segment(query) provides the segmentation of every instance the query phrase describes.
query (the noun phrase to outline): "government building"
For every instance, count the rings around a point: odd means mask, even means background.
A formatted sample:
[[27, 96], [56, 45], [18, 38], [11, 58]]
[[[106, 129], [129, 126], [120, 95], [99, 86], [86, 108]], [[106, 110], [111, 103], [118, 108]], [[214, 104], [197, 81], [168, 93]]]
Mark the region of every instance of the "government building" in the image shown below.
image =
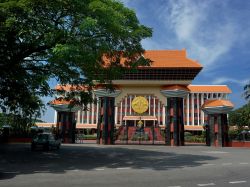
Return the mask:
[[[75, 107], [72, 111], [67, 108], [69, 101], [59, 100], [51, 101], [50, 105], [55, 109], [55, 125], [58, 132], [72, 141], [74, 137], [72, 129], [76, 132], [80, 132], [86, 129], [91, 129], [92, 133], [97, 133], [97, 143], [109, 144], [122, 143], [134, 143], [140, 141], [140, 143], [161, 143], [169, 145], [184, 145], [184, 131], [188, 131], [192, 133], [199, 133], [206, 128], [209, 128], [207, 135], [210, 138], [208, 144], [218, 146], [225, 146], [227, 133], [227, 112], [233, 108], [232, 103], [228, 100], [231, 90], [225, 85], [193, 85], [192, 82], [197, 75], [202, 69], [202, 65], [198, 62], [188, 58], [186, 50], [147, 50], [143, 55], [144, 57], [152, 60], [151, 66], [139, 66], [136, 71], [127, 71], [117, 80], [113, 80], [115, 90], [111, 92], [105, 89], [103, 85], [97, 83], [94, 89], [93, 96], [98, 102], [88, 104], [88, 110], [81, 110], [80, 107]], [[65, 86], [59, 85], [55, 89], [60, 90], [71, 91], [75, 87], [68, 85]]]

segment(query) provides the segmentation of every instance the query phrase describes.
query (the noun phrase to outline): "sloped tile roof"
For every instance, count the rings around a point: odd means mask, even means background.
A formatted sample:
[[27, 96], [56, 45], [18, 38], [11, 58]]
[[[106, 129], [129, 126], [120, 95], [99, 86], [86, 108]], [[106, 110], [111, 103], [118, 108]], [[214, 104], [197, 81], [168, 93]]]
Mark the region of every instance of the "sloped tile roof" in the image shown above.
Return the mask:
[[197, 61], [187, 58], [186, 50], [146, 50], [143, 57], [151, 59], [153, 61], [151, 67], [162, 68], [202, 68], [201, 63], [200, 65]]
[[65, 85], [59, 85], [61, 84], [57, 85], [56, 84], [55, 90], [59, 90], [70, 91], [75, 91], [76, 90], [83, 91], [87, 90], [87, 87], [85, 86], [73, 86], [69, 84]]
[[226, 100], [206, 100], [202, 106], [202, 108], [213, 107], [234, 107], [234, 105], [230, 102], [232, 101]]
[[67, 105], [72, 103], [72, 101], [70, 101], [62, 99], [55, 99], [51, 101], [50, 100], [50, 104], [54, 105], [58, 105], [62, 104]]
[[[144, 66], [143, 68], [194, 68], [202, 69], [202, 65], [197, 62], [197, 61], [187, 58], [186, 50], [146, 50], [143, 55], [144, 57], [149, 59], [153, 61], [151, 65], [152, 66]], [[103, 58], [104, 64], [105, 62], [104, 66], [107, 66], [110, 62], [110, 58], [104, 55]], [[121, 58], [120, 61], [121, 64], [124, 64], [126, 60], [126, 58]], [[143, 67], [140, 66], [138, 67], [141, 68]], [[114, 59], [112, 59], [112, 60], [116, 60]]]
[[163, 86], [162, 89], [165, 90], [180, 90], [191, 91], [186, 87], [188, 86], [182, 85], [165, 85], [167, 86]]
[[216, 92], [221, 93], [232, 93], [232, 92], [228, 86], [226, 85], [189, 85], [188, 88], [191, 92], [206, 93], [206, 92], [208, 93], [212, 93]]

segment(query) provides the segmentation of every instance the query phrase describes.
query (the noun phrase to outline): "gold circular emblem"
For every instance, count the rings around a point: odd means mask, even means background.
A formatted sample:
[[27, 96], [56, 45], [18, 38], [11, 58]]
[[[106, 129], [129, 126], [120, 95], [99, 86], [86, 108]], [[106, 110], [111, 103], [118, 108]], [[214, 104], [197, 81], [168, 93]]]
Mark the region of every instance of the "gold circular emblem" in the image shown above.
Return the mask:
[[145, 97], [139, 96], [137, 97], [135, 97], [132, 102], [132, 109], [137, 113], [141, 114], [147, 111], [149, 105], [148, 101]]

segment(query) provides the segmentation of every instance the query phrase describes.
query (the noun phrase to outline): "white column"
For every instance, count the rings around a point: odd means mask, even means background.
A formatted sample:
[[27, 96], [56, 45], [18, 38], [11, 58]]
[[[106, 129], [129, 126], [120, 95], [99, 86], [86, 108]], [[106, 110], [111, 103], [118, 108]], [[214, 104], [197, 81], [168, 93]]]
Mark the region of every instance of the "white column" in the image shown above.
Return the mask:
[[148, 98], [149, 106], [149, 115], [151, 115], [151, 107], [150, 102], [151, 104], [150, 100], [151, 102], [151, 96], [149, 94]]
[[129, 96], [130, 100], [129, 98], [130, 106], [130, 111], [129, 109], [130, 113], [131, 116], [132, 112], [132, 96], [131, 95]]
[[155, 107], [156, 109], [155, 102], [155, 98], [154, 96], [153, 103], [153, 107], [154, 105], [153, 110], [153, 116], [155, 116]]
[[54, 118], [54, 124], [58, 123], [57, 122], [57, 111], [55, 109]]
[[192, 124], [194, 127], [194, 93], [191, 93], [191, 101], [192, 107], [191, 105], [192, 109]]
[[[201, 109], [201, 121], [204, 126], [204, 113]], [[201, 96], [201, 107], [204, 103], [204, 93], [202, 93]]]
[[122, 102], [124, 101], [121, 101], [120, 110], [120, 125], [122, 125]]
[[99, 98], [97, 96], [97, 103], [96, 108], [97, 106], [96, 111], [96, 125], [98, 123], [99, 109]]
[[115, 116], [114, 114], [115, 122], [115, 126], [117, 123], [117, 121], [118, 117], [117, 119], [118, 115], [117, 117], [118, 107], [115, 106]]
[[77, 124], [80, 124], [80, 119], [81, 115], [80, 117], [81, 113], [81, 110], [79, 110], [77, 116]]
[[91, 116], [91, 124], [94, 124], [94, 103], [92, 103], [91, 106], [91, 113], [92, 111]]
[[187, 125], [191, 125], [189, 123], [189, 111], [190, 113], [189, 109], [190, 105], [189, 107], [189, 98], [190, 94], [188, 94], [187, 97], [186, 101], [187, 103], [187, 112], [186, 113], [187, 117], [186, 115], [187, 119]]
[[128, 98], [126, 96], [125, 101], [125, 117], [127, 114], [127, 102]]
[[80, 113], [80, 121], [79, 122], [80, 124], [83, 123], [82, 120], [82, 116], [83, 110], [81, 108]]
[[165, 106], [163, 104], [163, 109], [162, 110], [163, 112], [163, 116], [162, 121], [163, 119], [162, 124], [165, 125]]
[[160, 101], [158, 99], [158, 114], [157, 112], [158, 118], [158, 123], [160, 123]]
[[82, 110], [81, 117], [82, 124], [84, 124], [84, 115], [86, 111]]
[[199, 93], [197, 93], [197, 115], [198, 119], [197, 117], [198, 125], [199, 127], [200, 124], [200, 106], [199, 97]]
[[87, 124], [89, 124], [90, 114], [90, 110], [89, 112], [90, 106], [90, 104], [88, 104], [87, 107], [88, 108], [87, 113]]

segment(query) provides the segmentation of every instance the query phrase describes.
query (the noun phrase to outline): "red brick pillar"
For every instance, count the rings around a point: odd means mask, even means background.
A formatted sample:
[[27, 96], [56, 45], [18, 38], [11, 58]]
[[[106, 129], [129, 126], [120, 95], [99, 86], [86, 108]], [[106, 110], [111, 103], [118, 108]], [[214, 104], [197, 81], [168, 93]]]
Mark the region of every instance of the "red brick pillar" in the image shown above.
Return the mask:
[[166, 128], [166, 145], [178, 146], [183, 145], [184, 145], [184, 133], [183, 114], [183, 98], [177, 97], [169, 97], [171, 98], [167, 98], [167, 106], [166, 115], [167, 119]]
[[100, 144], [114, 144], [114, 113], [115, 107], [114, 103], [115, 99], [114, 97], [101, 97], [100, 100], [100, 114], [97, 127], [98, 134], [97, 135], [97, 143]]
[[66, 112], [58, 111], [58, 116], [56, 130], [59, 137], [62, 138], [62, 142], [65, 143], [75, 143], [75, 130], [76, 126], [75, 119], [75, 112]]
[[217, 147], [223, 147], [228, 145], [228, 129], [227, 114], [209, 114], [208, 117], [209, 135], [209, 139], [210, 141], [208, 145], [214, 146]]

